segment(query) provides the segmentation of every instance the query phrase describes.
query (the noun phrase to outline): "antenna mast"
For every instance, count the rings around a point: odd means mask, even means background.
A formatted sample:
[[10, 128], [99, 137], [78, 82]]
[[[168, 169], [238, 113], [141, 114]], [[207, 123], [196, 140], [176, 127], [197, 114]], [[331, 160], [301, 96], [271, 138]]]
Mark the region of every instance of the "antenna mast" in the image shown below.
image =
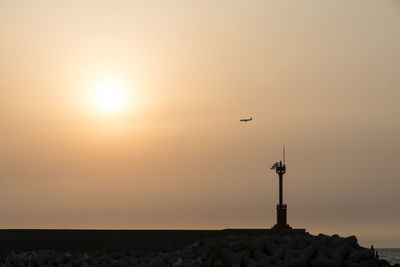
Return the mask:
[[283, 145], [283, 163], [285, 166], [285, 145]]

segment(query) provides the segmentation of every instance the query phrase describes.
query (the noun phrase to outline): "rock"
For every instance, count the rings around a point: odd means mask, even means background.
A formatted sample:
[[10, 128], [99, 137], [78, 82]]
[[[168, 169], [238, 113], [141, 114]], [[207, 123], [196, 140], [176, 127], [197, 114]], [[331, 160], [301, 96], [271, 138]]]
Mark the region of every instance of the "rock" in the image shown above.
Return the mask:
[[268, 259], [264, 259], [259, 261], [258, 261], [254, 263], [251, 265], [249, 266], [252, 267], [267, 267], [272, 266], [272, 264], [270, 260]]
[[242, 258], [242, 262], [243, 262], [245, 266], [250, 266], [256, 262], [257, 261], [247, 256], [245, 256]]
[[275, 263], [274, 266], [285, 267], [308, 267], [307, 263], [304, 259], [294, 258], [292, 259], [288, 259], [280, 261]]
[[334, 267], [341, 266], [341, 262], [339, 261], [334, 260], [326, 258], [315, 258], [310, 261], [310, 266], [313, 267]]
[[296, 243], [288, 242], [289, 243], [285, 243], [280, 246], [281, 249], [285, 252], [287, 251], [285, 250], [292, 249], [296, 249]]
[[252, 250], [256, 250], [261, 251], [264, 249], [265, 242], [264, 239], [259, 238], [255, 240], [254, 240], [251, 245]]
[[344, 242], [342, 239], [342, 238], [337, 235], [333, 235], [331, 238], [331, 240], [328, 245], [331, 248], [335, 249], [345, 243]]
[[192, 260], [198, 256], [195, 252], [191, 252], [187, 253], [186, 254], [184, 253], [182, 254], [183, 258], [184, 261], [187, 262], [191, 261]]
[[250, 248], [251, 246], [250, 242], [246, 240], [240, 240], [238, 241], [237, 241], [231, 244], [231, 250], [235, 252], [236, 252], [246, 249]]
[[45, 267], [52, 267], [56, 265], [54, 263], [51, 258], [47, 263], [47, 264], [43, 266]]
[[308, 262], [309, 261], [313, 258], [317, 251], [317, 247], [314, 245], [310, 245], [304, 249], [298, 254], [299, 258], [301, 258]]
[[321, 244], [318, 248], [317, 246], [316, 258], [327, 258], [329, 253], [328, 248], [326, 245]]
[[347, 244], [343, 244], [334, 250], [340, 256], [342, 260], [347, 258], [355, 249], [350, 246]]
[[352, 247], [353, 248], [358, 249], [361, 247], [358, 244], [357, 238], [354, 236], [348, 236], [350, 237], [343, 238], [343, 243], [348, 245]]
[[339, 262], [343, 259], [341, 255], [335, 250], [325, 245], [321, 245], [318, 249], [317, 247], [317, 258], [328, 258]]
[[177, 267], [182, 265], [183, 261], [184, 260], [180, 257], [179, 257], [176, 262], [172, 264], [172, 267]]
[[297, 258], [297, 256], [299, 252], [297, 250], [293, 249], [287, 249], [284, 254], [284, 260], [287, 260]]
[[270, 257], [266, 255], [266, 254], [259, 250], [255, 250], [257, 251], [253, 251], [253, 258], [257, 261], [259, 261], [263, 259], [267, 259], [270, 258]]
[[289, 235], [284, 235], [286, 236], [281, 237], [279, 241], [279, 243], [283, 244], [288, 243], [293, 243], [294, 239], [293, 237]]
[[348, 259], [356, 262], [365, 261], [369, 260], [374, 258], [374, 251], [370, 249], [366, 249], [362, 250], [354, 251], [348, 256]]
[[362, 262], [362, 265], [365, 267], [379, 267], [378, 263], [375, 261], [375, 259], [371, 260], [370, 260]]
[[193, 262], [197, 262], [199, 265], [203, 264], [203, 259], [199, 256], [193, 260]]
[[206, 259], [206, 265], [207, 267], [211, 267], [214, 266], [216, 259], [217, 261], [218, 253], [216, 248], [210, 248], [209, 251], [209, 255]]
[[316, 240], [317, 240], [322, 243], [326, 244], [330, 242], [330, 236], [320, 233], [316, 238]]
[[[146, 266], [149, 267], [169, 267], [170, 265], [166, 263], [162, 262], [157, 262], [159, 263], [152, 263]], [[183, 263], [182, 265], [179, 266], [184, 267]]]
[[301, 250], [305, 248], [306, 246], [307, 248], [307, 243], [305, 237], [301, 236], [296, 239], [294, 248], [298, 250]]
[[243, 257], [251, 257], [252, 253], [253, 252], [249, 249], [244, 249], [246, 250], [243, 250], [238, 253], [241, 257], [243, 260]]
[[234, 263], [238, 263], [240, 266], [241, 261], [241, 257], [240, 255], [233, 252], [229, 249], [224, 247], [222, 249], [221, 247], [219, 254], [224, 261], [230, 264], [230, 265]]
[[380, 266], [390, 266], [390, 265], [386, 260], [380, 259], [375, 259], [376, 263]]
[[279, 261], [283, 259], [284, 252], [282, 248], [277, 248], [279, 249], [276, 249], [274, 253], [270, 258], [273, 263]]
[[264, 245], [264, 249], [269, 255], [273, 255], [275, 251], [278, 247], [279, 246], [274, 243], [270, 241], [266, 241]]
[[214, 264], [214, 267], [228, 267], [226, 263], [221, 259], [217, 259]]
[[344, 267], [363, 267], [362, 264], [354, 262], [350, 260], [345, 260], [343, 264]]

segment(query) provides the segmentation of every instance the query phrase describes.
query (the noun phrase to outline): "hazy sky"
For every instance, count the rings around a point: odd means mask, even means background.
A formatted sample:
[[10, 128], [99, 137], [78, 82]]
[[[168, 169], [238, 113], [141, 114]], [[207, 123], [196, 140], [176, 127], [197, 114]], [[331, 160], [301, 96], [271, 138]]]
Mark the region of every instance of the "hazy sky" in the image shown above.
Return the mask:
[[[104, 1], [0, 0], [0, 228], [183, 228], [187, 229], [257, 227], [270, 227], [275, 224], [278, 180], [270, 166], [281, 157], [281, 146], [286, 143], [288, 171], [284, 181], [285, 201], [288, 205], [288, 221], [293, 227], [304, 228], [314, 234], [320, 233], [348, 235], [356, 234], [364, 246], [400, 247], [400, 4], [398, 0], [388, 1], [357, 0], [313, 1]], [[124, 103], [117, 112], [108, 112], [92, 105], [105, 81], [110, 81], [110, 89], [125, 88]], [[254, 116], [252, 123], [239, 123], [239, 118]]]

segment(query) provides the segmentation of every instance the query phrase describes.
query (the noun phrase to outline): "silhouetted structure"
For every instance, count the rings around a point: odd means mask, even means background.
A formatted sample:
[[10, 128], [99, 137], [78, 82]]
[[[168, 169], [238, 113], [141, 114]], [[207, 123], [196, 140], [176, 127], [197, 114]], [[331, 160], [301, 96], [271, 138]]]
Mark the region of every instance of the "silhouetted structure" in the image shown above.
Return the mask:
[[281, 161], [274, 164], [271, 169], [275, 169], [277, 174], [279, 175], [279, 203], [277, 206], [277, 224], [273, 226], [273, 229], [292, 229], [287, 223], [287, 205], [283, 203], [283, 176], [286, 172], [285, 157], [285, 148], [283, 148], [283, 164], [282, 161]]

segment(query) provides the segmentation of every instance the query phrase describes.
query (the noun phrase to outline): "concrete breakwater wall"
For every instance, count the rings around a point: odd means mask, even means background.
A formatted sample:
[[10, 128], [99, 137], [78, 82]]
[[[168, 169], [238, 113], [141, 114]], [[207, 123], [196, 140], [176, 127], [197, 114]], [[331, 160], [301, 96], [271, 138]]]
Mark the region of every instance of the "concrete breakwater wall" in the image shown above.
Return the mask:
[[[108, 249], [106, 250], [136, 250], [159, 251], [172, 251], [187, 246], [204, 237], [213, 237], [235, 235], [246, 235], [253, 236], [270, 234], [272, 230], [266, 229], [236, 229], [214, 230], [69, 230], [11, 229], [9, 230], [0, 230], [0, 251], [22, 250], [79, 250], [83, 251]], [[305, 230], [294, 230], [304, 234]]]
[[[374, 250], [361, 247], [354, 236], [343, 238], [337, 235], [329, 236], [321, 234], [316, 236], [305, 233], [275, 233], [262, 231], [265, 235], [260, 235], [255, 231], [236, 231], [215, 231], [210, 233], [200, 232], [186, 232], [186, 236], [194, 237], [196, 234], [199, 240], [188, 246], [172, 251], [120, 250], [116, 251], [106, 250], [82, 251], [73, 250], [69, 251], [62, 250], [4, 251], [0, 253], [0, 267], [23, 266], [33, 267], [38, 266], [52, 267], [105, 266], [126, 267], [130, 266], [151, 267], [264, 267], [272, 266], [289, 267], [334, 267], [338, 266], [349, 267], [370, 267], [391, 266], [387, 261], [377, 258]], [[169, 237], [175, 232], [168, 232]], [[400, 267], [397, 263], [395, 267]]]

